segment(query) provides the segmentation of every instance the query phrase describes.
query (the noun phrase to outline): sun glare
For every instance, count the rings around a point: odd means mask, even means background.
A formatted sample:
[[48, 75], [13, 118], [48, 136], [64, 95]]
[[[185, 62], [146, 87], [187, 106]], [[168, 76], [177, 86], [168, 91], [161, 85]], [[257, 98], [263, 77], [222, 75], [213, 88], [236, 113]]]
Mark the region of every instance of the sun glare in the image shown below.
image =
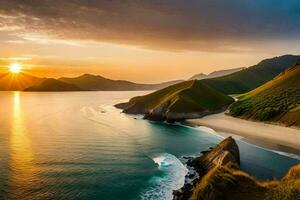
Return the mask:
[[11, 64], [9, 67], [9, 71], [14, 74], [17, 74], [21, 72], [21, 68], [22, 69], [20, 64], [18, 64], [14, 63], [16, 64]]

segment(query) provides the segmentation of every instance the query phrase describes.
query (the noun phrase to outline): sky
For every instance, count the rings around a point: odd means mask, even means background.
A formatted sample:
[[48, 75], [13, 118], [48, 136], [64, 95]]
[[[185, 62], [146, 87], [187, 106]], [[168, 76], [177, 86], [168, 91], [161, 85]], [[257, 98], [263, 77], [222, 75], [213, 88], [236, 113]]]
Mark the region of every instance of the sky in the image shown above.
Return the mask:
[[300, 0], [153, 0], [149, 1], [143, 0], [0, 0], [0, 73], [6, 72], [9, 65], [13, 63], [18, 63], [23, 67], [23, 71], [38, 76], [56, 77], [69, 76], [75, 76], [86, 73], [98, 74], [113, 79], [124, 79], [137, 82], [150, 83], [179, 79], [186, 79], [197, 73], [207, 73], [217, 70], [254, 65], [263, 59], [286, 54], [299, 54], [300, 40]]

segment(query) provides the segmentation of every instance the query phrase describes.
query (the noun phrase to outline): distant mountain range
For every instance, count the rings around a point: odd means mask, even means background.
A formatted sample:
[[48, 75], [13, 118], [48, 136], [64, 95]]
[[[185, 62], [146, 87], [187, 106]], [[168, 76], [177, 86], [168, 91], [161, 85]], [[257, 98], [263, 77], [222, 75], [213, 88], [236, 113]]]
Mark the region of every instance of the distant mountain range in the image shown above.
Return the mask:
[[[289, 71], [288, 68], [296, 63], [300, 56], [295, 56], [288, 55], [265, 60], [256, 65], [235, 73], [221, 77], [208, 79], [188, 81], [174, 85], [144, 96], [136, 97], [132, 98], [129, 102], [116, 105], [116, 107], [123, 109], [124, 113], [137, 114], [144, 114], [147, 119], [163, 121], [177, 121], [185, 119], [199, 117], [216, 112], [220, 111], [233, 102], [233, 99], [226, 95], [233, 94], [240, 94], [251, 90], [269, 81], [282, 72], [286, 73]], [[292, 79], [288, 80], [289, 84], [284, 87], [278, 87], [277, 89], [268, 88], [261, 94], [268, 94], [270, 95], [263, 97], [268, 99], [257, 98], [257, 105], [266, 101], [266, 105], [269, 100], [273, 99], [273, 102], [280, 107], [280, 101], [284, 102], [288, 101], [291, 105], [286, 103], [287, 106], [292, 109], [297, 109], [300, 102], [299, 97], [300, 79], [298, 75]], [[299, 119], [299, 117], [293, 116], [291, 120]], [[249, 110], [245, 105], [245, 110], [239, 111], [238, 112]], [[269, 92], [274, 90], [274, 94], [269, 94]], [[298, 77], [298, 82], [294, 79]], [[287, 91], [291, 91], [293, 93], [287, 93]], [[246, 106], [248, 102], [246, 101]]]
[[211, 73], [207, 75], [203, 73], [197, 74], [190, 78], [189, 80], [199, 80], [213, 78], [219, 77], [227, 75], [240, 71], [247, 68], [243, 67], [240, 67], [242, 68], [237, 68], [222, 70], [211, 72]]
[[183, 81], [179, 80], [167, 82], [156, 84], [140, 84], [127, 81], [123, 80], [113, 80], [105, 78], [101, 76], [97, 75], [84, 74], [84, 75], [78, 77], [72, 78], [61, 78], [57, 80], [62, 81], [66, 83], [73, 84], [84, 90], [101, 91], [123, 91], [144, 90], [157, 90]]
[[178, 80], [156, 84], [140, 84], [122, 80], [113, 80], [105, 78], [101, 76], [95, 75], [85, 74], [81, 76], [73, 78], [61, 78], [57, 79], [49, 78], [41, 78], [29, 75], [24, 73], [16, 74], [8, 74], [0, 74], [0, 90], [13, 91], [70, 91], [123, 91], [146, 90], [158, 90], [183, 81], [182, 80]]
[[47, 79], [43, 78], [40, 78], [23, 73], [17, 74], [13, 74], [7, 73], [5, 74], [0, 74], [0, 90], [9, 91], [21, 91], [29, 87], [40, 84], [41, 83], [45, 80]]
[[[41, 91], [67, 91], [71, 88], [75, 89], [75, 85], [79, 91], [87, 90], [92, 91], [121, 91], [154, 90], [158, 90], [184, 81], [183, 80], [179, 80], [155, 84], [142, 84], [121, 80], [113, 80], [97, 75], [86, 74], [72, 78], [60, 78], [55, 81], [48, 81], [43, 84], [49, 78], [42, 78], [36, 77], [23, 73], [19, 74], [0, 74], [0, 90], [19, 90], [34, 91], [32, 90]], [[191, 78], [193, 79], [202, 79], [205, 83], [205, 84], [226, 94], [239, 94], [247, 92], [265, 83], [286, 69], [300, 59], [300, 56], [287, 55], [264, 60], [256, 65], [246, 68], [238, 68], [213, 72], [208, 75], [200, 74]]]
[[233, 104], [230, 109], [230, 113], [232, 116], [255, 120], [266, 121], [278, 122], [284, 124], [288, 126], [295, 126], [300, 127], [300, 61], [295, 66], [288, 69], [280, 74], [274, 79], [248, 93], [244, 94], [239, 97], [239, 101]]
[[82, 91], [85, 90], [73, 84], [67, 83], [54, 79], [47, 79], [43, 81], [40, 84], [29, 87], [24, 90], [25, 91]]

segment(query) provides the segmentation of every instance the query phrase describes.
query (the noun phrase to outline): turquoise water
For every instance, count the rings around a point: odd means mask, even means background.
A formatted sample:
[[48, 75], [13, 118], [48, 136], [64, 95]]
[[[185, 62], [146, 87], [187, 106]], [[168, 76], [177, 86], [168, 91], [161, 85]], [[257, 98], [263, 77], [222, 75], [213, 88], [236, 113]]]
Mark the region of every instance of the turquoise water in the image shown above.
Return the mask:
[[[181, 126], [150, 122], [133, 116], [123, 114], [111, 105], [124, 101], [133, 96], [144, 94], [146, 92], [81, 92], [59, 93], [34, 93], [0, 92], [0, 199], [101, 199], [105, 200], [158, 199], [170, 199], [172, 190], [181, 187], [186, 172], [182, 156], [194, 155], [218, 143], [222, 138], [200, 129]], [[242, 168], [254, 176], [261, 179], [269, 179], [282, 176], [289, 167], [300, 161], [239, 141], [242, 160]]]

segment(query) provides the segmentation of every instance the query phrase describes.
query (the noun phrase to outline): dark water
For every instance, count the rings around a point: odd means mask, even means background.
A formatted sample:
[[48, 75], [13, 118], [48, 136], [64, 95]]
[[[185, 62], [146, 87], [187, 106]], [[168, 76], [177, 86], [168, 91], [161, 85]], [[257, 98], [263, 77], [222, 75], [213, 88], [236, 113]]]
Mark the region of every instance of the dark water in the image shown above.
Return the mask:
[[[171, 190], [181, 187], [186, 169], [182, 163], [184, 155], [194, 155], [218, 143], [223, 139], [200, 129], [151, 122], [123, 114], [111, 105], [124, 101], [133, 96], [144, 94], [146, 92], [81, 92], [59, 93], [26, 93], [0, 92], [0, 199], [99, 199], [103, 200], [158, 199], [171, 199]], [[269, 179], [282, 176], [289, 167], [300, 161], [239, 141], [242, 160], [242, 168], [258, 178], [263, 179]]]

